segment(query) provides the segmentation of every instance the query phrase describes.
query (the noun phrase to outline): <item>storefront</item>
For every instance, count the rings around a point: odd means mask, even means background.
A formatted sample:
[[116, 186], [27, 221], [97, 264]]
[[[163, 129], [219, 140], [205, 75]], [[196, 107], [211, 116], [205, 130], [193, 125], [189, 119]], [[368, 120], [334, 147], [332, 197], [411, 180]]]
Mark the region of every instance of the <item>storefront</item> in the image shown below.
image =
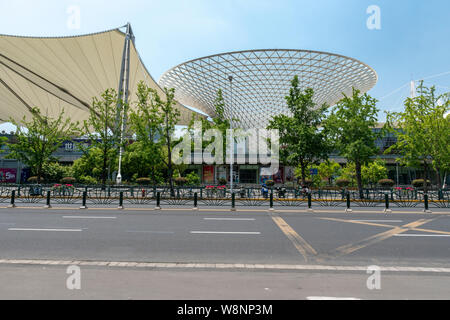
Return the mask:
[[258, 171], [259, 167], [256, 165], [241, 165], [239, 168], [239, 183], [244, 184], [257, 184], [258, 182]]

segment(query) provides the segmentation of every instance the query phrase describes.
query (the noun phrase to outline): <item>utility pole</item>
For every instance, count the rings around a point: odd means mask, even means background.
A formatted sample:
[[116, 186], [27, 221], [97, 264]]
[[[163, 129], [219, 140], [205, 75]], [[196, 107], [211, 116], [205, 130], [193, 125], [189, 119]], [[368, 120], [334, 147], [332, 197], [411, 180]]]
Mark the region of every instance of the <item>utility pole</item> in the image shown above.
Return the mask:
[[121, 173], [122, 169], [123, 143], [124, 137], [124, 133], [126, 126], [127, 118], [125, 112], [126, 104], [128, 103], [129, 93], [130, 67], [130, 60], [131, 42], [135, 43], [134, 42], [134, 36], [131, 27], [130, 22], [126, 26], [127, 29], [126, 32], [122, 60], [121, 70], [118, 89], [118, 99], [116, 119], [115, 134], [120, 131], [120, 139], [119, 162], [118, 172], [116, 180], [117, 185], [120, 185], [122, 182], [122, 177]]
[[230, 90], [231, 94], [230, 105], [230, 122], [231, 138], [232, 138], [230, 142], [230, 190], [231, 196], [233, 193], [233, 188], [234, 176], [233, 172], [234, 158], [234, 144], [233, 123], [233, 112], [232, 114], [233, 108], [233, 76], [230, 75], [228, 79], [230, 83]]

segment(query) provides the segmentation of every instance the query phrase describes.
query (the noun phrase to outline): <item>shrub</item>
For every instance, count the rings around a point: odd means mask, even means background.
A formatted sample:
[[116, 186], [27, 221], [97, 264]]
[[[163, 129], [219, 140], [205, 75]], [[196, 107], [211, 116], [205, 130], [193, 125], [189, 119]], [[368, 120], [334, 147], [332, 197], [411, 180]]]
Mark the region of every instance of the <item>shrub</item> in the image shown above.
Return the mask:
[[189, 185], [199, 185], [201, 182], [200, 177], [194, 172], [190, 172], [186, 177], [188, 186]]
[[35, 183], [33, 184], [37, 183], [38, 179], [38, 178], [37, 176], [33, 176], [29, 178], [28, 178], [27, 182], [30, 183]]
[[98, 181], [94, 178], [90, 176], [82, 176], [78, 178], [79, 183], [86, 185], [94, 185], [98, 184]]
[[227, 180], [224, 178], [219, 178], [218, 181], [219, 185], [226, 185], [227, 184]]
[[[415, 188], [423, 188], [424, 186], [425, 180], [423, 179], [417, 179], [413, 181], [412, 184]], [[431, 186], [431, 184], [430, 180], [427, 180], [427, 186]]]
[[339, 187], [344, 188], [349, 186], [351, 182], [349, 180], [345, 179], [339, 179], [337, 180], [336, 181], [336, 185]]
[[71, 177], [73, 176], [73, 172], [72, 167], [68, 166], [65, 166], [55, 162], [56, 163], [47, 163], [43, 165], [43, 171], [42, 180], [46, 181], [48, 183], [52, 183], [59, 182], [65, 177]]
[[384, 188], [392, 188], [395, 184], [395, 182], [393, 180], [389, 179], [382, 179], [378, 181], [378, 185]]
[[149, 178], [138, 178], [137, 180], [136, 178], [136, 183], [139, 185], [150, 185], [151, 183], [151, 179]]
[[175, 182], [177, 186], [183, 186], [187, 184], [188, 183], [188, 179], [184, 177], [177, 177], [179, 178], [175, 178]]
[[62, 179], [61, 178], [61, 183], [64, 184], [70, 184], [72, 185], [76, 183], [76, 179], [72, 177], [66, 177]]

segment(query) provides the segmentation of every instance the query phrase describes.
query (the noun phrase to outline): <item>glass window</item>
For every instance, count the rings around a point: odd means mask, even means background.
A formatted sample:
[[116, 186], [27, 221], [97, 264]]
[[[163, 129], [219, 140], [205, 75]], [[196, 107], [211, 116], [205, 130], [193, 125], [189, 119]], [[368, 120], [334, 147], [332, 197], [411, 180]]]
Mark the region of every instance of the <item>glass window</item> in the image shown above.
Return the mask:
[[247, 184], [253, 184], [257, 183], [257, 170], [255, 169], [241, 169], [240, 172], [240, 183]]

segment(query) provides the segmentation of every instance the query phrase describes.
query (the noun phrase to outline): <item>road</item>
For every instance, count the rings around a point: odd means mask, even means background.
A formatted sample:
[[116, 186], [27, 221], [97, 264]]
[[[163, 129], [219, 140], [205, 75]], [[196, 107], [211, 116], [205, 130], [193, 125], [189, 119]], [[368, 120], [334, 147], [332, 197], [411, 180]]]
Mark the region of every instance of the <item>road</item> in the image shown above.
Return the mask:
[[[375, 209], [362, 209], [346, 214], [342, 208], [327, 208], [313, 212], [289, 210], [271, 212], [263, 208], [247, 208], [234, 212], [224, 209], [202, 209], [198, 211], [184, 208], [160, 210], [141, 210], [130, 208], [126, 210], [104, 209], [79, 210], [74, 208], [57, 209], [25, 208], [8, 209], [2, 208], [0, 212], [0, 299], [31, 298], [53, 299], [57, 298], [144, 299], [305, 299], [313, 297], [350, 297], [364, 299], [449, 299], [450, 269], [450, 211], [444, 208], [427, 215], [416, 209], [406, 209], [386, 215]], [[66, 270], [69, 265], [80, 266], [83, 276], [83, 288], [74, 292], [65, 288]], [[365, 284], [368, 278], [367, 267], [373, 265], [381, 267], [382, 290], [369, 290]]]

